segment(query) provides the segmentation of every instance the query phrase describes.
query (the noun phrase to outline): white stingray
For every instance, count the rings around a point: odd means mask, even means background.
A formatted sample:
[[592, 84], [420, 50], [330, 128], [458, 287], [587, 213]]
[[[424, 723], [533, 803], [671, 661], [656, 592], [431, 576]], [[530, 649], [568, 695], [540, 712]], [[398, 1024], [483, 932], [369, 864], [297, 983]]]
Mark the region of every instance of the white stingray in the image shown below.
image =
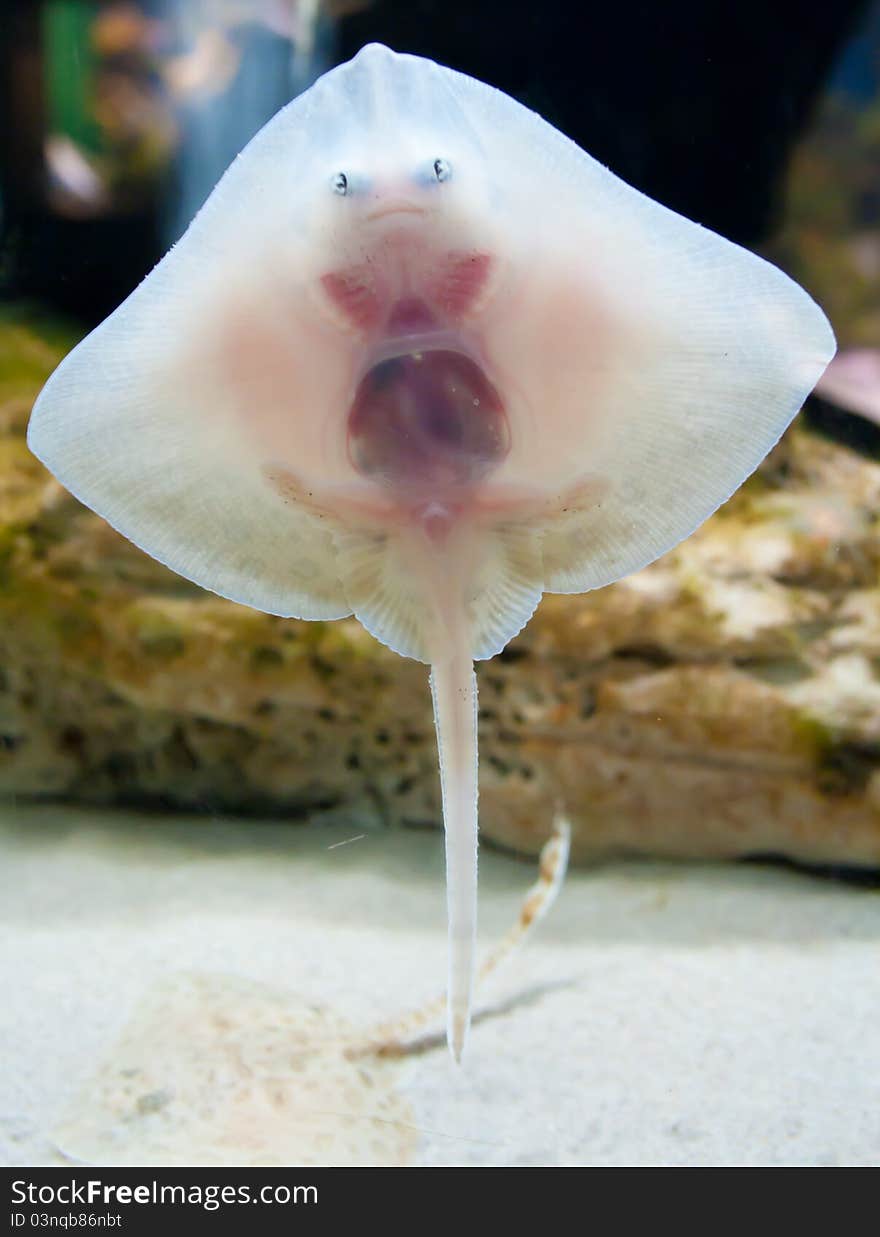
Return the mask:
[[150, 554], [209, 590], [268, 612], [313, 620], [353, 614], [392, 650], [430, 663], [446, 826], [450, 947], [449, 1038], [459, 1058], [469, 1022], [476, 909], [477, 776], [475, 660], [495, 655], [527, 622], [545, 591], [575, 593], [603, 586], [651, 562], [688, 535], [735, 490], [775, 443], [834, 354], [834, 337], [820, 308], [780, 270], [632, 190], [530, 110], [490, 87], [428, 61], [370, 45], [280, 112], [235, 161], [185, 235], [138, 289], [60, 365], [37, 402], [29, 428], [29, 446], [74, 494]]

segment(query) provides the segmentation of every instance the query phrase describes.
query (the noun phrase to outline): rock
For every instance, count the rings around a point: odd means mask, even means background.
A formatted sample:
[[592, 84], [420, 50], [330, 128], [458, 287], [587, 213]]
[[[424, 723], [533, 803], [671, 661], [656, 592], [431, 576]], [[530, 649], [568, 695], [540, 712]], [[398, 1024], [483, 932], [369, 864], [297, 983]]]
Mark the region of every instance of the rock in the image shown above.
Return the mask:
[[[692, 538], [647, 570], [602, 591], [578, 597], [547, 596], [527, 629], [498, 658], [481, 664], [481, 824], [485, 836], [505, 846], [535, 854], [547, 835], [554, 802], [565, 804], [573, 822], [574, 857], [584, 860], [615, 852], [686, 856], [782, 855], [809, 863], [880, 866], [880, 466], [810, 432], [798, 421], [752, 480]], [[304, 817], [345, 815], [361, 825], [439, 825], [439, 788], [426, 668], [385, 650], [354, 622], [302, 623], [260, 614], [201, 591], [147, 558], [66, 493], [27, 452], [23, 434], [33, 396], [70, 341], [28, 315], [6, 315], [0, 329], [0, 788], [6, 796]]]

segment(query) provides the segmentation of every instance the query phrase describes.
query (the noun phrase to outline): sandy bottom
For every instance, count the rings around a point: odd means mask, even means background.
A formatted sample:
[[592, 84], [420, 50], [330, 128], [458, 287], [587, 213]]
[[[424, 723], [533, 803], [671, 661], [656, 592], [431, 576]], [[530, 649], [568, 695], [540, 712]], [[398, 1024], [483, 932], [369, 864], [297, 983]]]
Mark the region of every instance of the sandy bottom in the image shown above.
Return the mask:
[[[866, 1165], [880, 1161], [880, 895], [783, 871], [719, 865], [615, 864], [571, 874], [551, 918], [484, 993], [463, 1068], [454, 1068], [443, 1045], [401, 1058], [381, 1057], [370, 1047], [373, 1027], [435, 996], [443, 988], [445, 960], [442, 840], [438, 834], [362, 834], [357, 825], [322, 828], [7, 807], [0, 818], [0, 992], [0, 1161], [6, 1165], [87, 1164]], [[486, 947], [506, 931], [534, 874], [533, 865], [483, 851], [481, 870], [481, 939]]]

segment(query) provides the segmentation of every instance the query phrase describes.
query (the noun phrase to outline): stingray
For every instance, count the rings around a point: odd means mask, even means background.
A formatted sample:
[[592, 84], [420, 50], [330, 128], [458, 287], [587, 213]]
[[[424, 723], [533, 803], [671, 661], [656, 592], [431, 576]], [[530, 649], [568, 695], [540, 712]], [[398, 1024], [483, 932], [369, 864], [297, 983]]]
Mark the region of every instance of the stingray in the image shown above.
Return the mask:
[[577, 593], [599, 588], [645, 566], [690, 534], [743, 482], [781, 435], [834, 354], [834, 337], [822, 312], [802, 289], [772, 265], [645, 197], [612, 174], [536, 114], [491, 87], [429, 61], [370, 44], [283, 109], [238, 156], [180, 241], [130, 297], [62, 362], [37, 401], [29, 426], [29, 446], [71, 492], [153, 557], [209, 590], [269, 613], [316, 621], [353, 615], [396, 653], [429, 663], [439, 754], [446, 845], [449, 958], [447, 1030], [452, 1053], [460, 1060], [470, 1019], [477, 892], [477, 687], [473, 662], [497, 655], [528, 621], [544, 592]]

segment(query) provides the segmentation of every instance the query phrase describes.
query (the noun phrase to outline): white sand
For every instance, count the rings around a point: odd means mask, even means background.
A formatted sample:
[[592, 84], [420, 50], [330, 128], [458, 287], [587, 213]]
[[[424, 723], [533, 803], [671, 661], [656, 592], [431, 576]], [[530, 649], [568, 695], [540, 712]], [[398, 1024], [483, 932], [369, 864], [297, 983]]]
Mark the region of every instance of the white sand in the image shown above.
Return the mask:
[[[0, 1025], [0, 1161], [16, 1164], [64, 1163], [58, 1145], [93, 1162], [227, 1159], [444, 1164], [867, 1165], [880, 1160], [880, 895], [783, 871], [717, 865], [617, 864], [571, 874], [556, 908], [535, 939], [485, 994], [493, 1003], [528, 997], [474, 1027], [464, 1068], [453, 1067], [444, 1048], [388, 1063], [346, 1061], [340, 1035], [355, 1039], [373, 1024], [434, 995], [443, 986], [445, 957], [441, 835], [376, 835], [333, 847], [363, 831], [356, 824], [330, 829], [7, 807], [0, 823], [2, 954]], [[507, 929], [534, 867], [484, 850], [481, 867], [481, 938], [487, 945]], [[168, 978], [208, 975], [208, 995], [179, 994]]]

